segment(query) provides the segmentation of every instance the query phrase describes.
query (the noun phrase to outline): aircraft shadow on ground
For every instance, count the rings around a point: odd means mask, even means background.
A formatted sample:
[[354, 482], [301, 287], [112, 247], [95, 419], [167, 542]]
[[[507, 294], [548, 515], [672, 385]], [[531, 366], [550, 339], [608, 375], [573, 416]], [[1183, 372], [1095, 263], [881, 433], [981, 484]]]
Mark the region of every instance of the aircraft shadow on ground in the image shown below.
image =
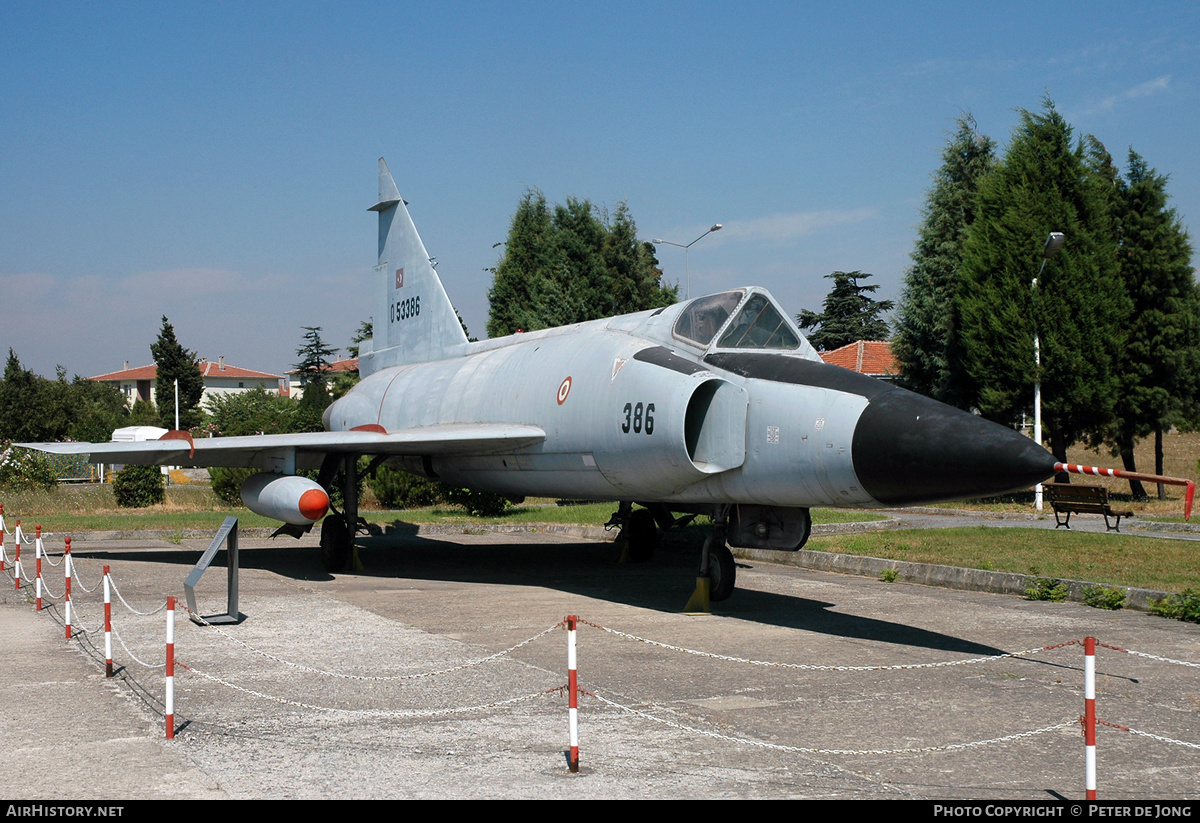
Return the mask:
[[[425, 537], [388, 535], [358, 539], [363, 576], [489, 585], [536, 586], [600, 600], [677, 614], [693, 592], [700, 553], [697, 547], [666, 545], [646, 564], [620, 564], [612, 543], [494, 543], [463, 544]], [[729, 600], [713, 605], [713, 613], [785, 628], [962, 654], [995, 655], [1005, 650], [957, 637], [873, 617], [832, 611], [837, 604], [789, 595], [738, 589]], [[334, 579], [322, 567], [319, 549], [285, 546], [239, 549], [239, 565], [243, 570], [260, 569], [297, 580], [320, 581]], [[180, 583], [201, 556], [199, 550], [86, 551], [76, 550], [77, 558], [180, 565]], [[224, 551], [206, 574], [205, 587], [224, 586]], [[241, 611], [252, 610], [253, 589], [241, 582]]]

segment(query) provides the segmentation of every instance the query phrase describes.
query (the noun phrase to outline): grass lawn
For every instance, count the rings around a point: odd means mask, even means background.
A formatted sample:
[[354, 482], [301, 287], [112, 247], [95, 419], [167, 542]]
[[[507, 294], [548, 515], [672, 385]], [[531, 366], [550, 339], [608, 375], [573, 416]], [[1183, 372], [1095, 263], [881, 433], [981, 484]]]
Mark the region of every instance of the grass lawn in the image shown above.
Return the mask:
[[1200, 545], [1188, 541], [1043, 529], [979, 527], [893, 531], [811, 538], [806, 549], [878, 557], [887, 559], [1027, 574], [1043, 577], [1064, 578], [1182, 593], [1185, 588], [1200, 589]]

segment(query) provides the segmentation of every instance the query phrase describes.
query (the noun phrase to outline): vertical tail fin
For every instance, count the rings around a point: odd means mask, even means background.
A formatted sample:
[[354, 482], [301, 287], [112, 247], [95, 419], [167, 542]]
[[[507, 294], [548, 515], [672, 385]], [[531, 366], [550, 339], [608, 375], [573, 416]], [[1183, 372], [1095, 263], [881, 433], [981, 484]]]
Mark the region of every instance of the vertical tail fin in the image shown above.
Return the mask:
[[373, 339], [369, 348], [365, 345], [361, 349], [360, 372], [365, 376], [384, 367], [434, 360], [451, 355], [454, 348], [466, 344], [467, 339], [452, 305], [437, 275], [384, 159], [379, 158], [379, 201], [369, 209], [379, 213], [379, 259], [375, 269], [376, 287], [373, 321]]

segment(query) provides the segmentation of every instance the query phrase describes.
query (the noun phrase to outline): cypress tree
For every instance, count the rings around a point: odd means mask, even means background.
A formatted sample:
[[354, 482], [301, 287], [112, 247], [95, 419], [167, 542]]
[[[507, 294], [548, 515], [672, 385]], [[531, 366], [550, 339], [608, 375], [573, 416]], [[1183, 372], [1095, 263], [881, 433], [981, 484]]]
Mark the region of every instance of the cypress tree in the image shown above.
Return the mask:
[[[1159, 174], [1130, 148], [1125, 179], [1118, 196], [1119, 260], [1121, 277], [1132, 302], [1126, 342], [1119, 363], [1120, 386], [1113, 428], [1107, 439], [1128, 470], [1137, 471], [1133, 452], [1136, 441], [1154, 432], [1156, 438], [1156, 472], [1162, 474], [1162, 433], [1174, 415], [1195, 404], [1200, 386], [1200, 298], [1191, 266], [1192, 250], [1187, 233], [1173, 208], [1168, 207], [1167, 177]], [[1134, 497], [1146, 498], [1139, 482], [1130, 481]]]
[[[610, 281], [610, 305], [605, 313], [612, 315], [670, 305], [678, 300], [678, 286], [665, 286], [652, 243], [638, 240], [636, 225], [625, 202], [620, 202], [606, 225], [607, 230], [603, 240], [602, 256]], [[598, 304], [597, 309], [606, 308]]]
[[571, 198], [551, 211], [542, 193], [533, 189], [526, 191], [517, 209], [489, 294], [490, 310], [487, 329], [489, 337], [563, 325], [669, 305], [677, 299], [677, 287], [664, 286], [652, 244], [637, 241], [636, 226], [626, 204], [619, 204], [610, 220], [600, 215], [590, 201]]
[[520, 330], [529, 331], [566, 323], [562, 313], [565, 300], [558, 288], [555, 270], [566, 265], [558, 257], [559, 251], [554, 245], [552, 220], [545, 196], [534, 188], [524, 193], [513, 218], [502, 258], [497, 266], [488, 296], [490, 305], [487, 333], [492, 338], [509, 335]]
[[[1072, 147], [1072, 130], [1048, 99], [1041, 113], [1024, 111], [1001, 164], [980, 182], [977, 211], [963, 247], [962, 274], [958, 298], [961, 309], [965, 364], [976, 390], [973, 400], [985, 417], [1010, 425], [1031, 409], [1036, 375], [1033, 345], [1035, 330], [1040, 339], [1043, 420], [1054, 456], [1065, 462], [1067, 446], [1084, 439], [1095, 445], [1111, 422], [1118, 387], [1117, 365], [1129, 303], [1119, 277], [1111, 211], [1112, 181], [1081, 141]], [[1041, 272], [1036, 290], [1031, 285], [1041, 266], [1045, 239], [1051, 230], [1066, 233], [1066, 246]]]
[[978, 133], [976, 123], [969, 114], [956, 120], [956, 128], [942, 155], [942, 165], [933, 176], [934, 184], [927, 195], [924, 214], [898, 310], [892, 349], [902, 369], [900, 383], [909, 389], [961, 408], [969, 407], [972, 394], [963, 358], [957, 295], [963, 244], [976, 212], [976, 196], [981, 181], [996, 165], [994, 140]]
[[203, 380], [195, 352], [187, 350], [178, 342], [173, 327], [164, 314], [158, 339], [150, 347], [152, 356], [157, 367], [155, 389], [160, 426], [170, 429], [175, 429], [175, 381], [178, 380], [179, 394], [179, 426], [185, 430], [200, 424], [202, 417], [199, 405], [203, 395]]

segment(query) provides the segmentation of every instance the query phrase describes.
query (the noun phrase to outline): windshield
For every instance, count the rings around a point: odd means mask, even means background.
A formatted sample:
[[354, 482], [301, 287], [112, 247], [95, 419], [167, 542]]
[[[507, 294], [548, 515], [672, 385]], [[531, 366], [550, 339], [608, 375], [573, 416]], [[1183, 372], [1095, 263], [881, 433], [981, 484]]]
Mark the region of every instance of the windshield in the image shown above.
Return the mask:
[[718, 346], [722, 348], [761, 349], [796, 349], [799, 345], [799, 340], [786, 321], [763, 294], [754, 294], [746, 302], [734, 321], [719, 342]]
[[676, 335], [704, 346], [708, 345], [736, 307], [744, 295], [739, 289], [695, 299], [684, 308], [674, 326], [674, 331]]

